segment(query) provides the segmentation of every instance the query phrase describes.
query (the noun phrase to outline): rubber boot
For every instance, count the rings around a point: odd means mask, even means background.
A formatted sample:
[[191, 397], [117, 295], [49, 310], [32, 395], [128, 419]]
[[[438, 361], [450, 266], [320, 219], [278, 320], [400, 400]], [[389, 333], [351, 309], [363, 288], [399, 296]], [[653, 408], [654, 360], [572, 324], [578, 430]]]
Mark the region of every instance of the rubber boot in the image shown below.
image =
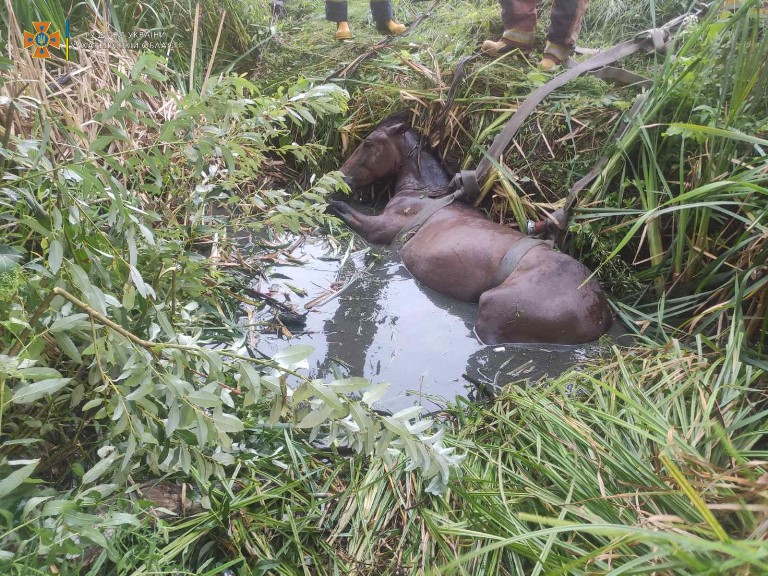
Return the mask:
[[335, 35], [336, 40], [347, 40], [353, 37], [348, 24], [348, 3], [344, 0], [326, 0], [325, 4], [326, 16], [326, 20], [337, 23], [337, 27]]
[[558, 59], [551, 55], [545, 54], [542, 58], [537, 67], [541, 71], [548, 72], [556, 70], [562, 63]]
[[386, 21], [383, 25], [388, 31], [391, 35], [400, 35], [404, 33], [407, 29], [407, 28], [404, 24], [396, 22], [397, 21], [391, 19]]
[[538, 69], [545, 72], [554, 71], [568, 59], [573, 49], [548, 41], [544, 50], [542, 59], [538, 65]]
[[349, 27], [348, 21], [337, 22], [337, 29], [335, 33], [335, 38], [339, 41], [348, 40], [352, 38], [352, 33]]
[[484, 41], [481, 47], [481, 51], [486, 54], [494, 56], [501, 55], [518, 49], [521, 54], [526, 55], [533, 49], [534, 39], [534, 33], [515, 29], [509, 29], [504, 31], [503, 35], [498, 41], [490, 40]]
[[378, 29], [393, 35], [399, 35], [405, 32], [407, 28], [404, 24], [399, 23], [394, 20], [391, 0], [371, 0], [370, 6], [373, 19], [376, 23]]

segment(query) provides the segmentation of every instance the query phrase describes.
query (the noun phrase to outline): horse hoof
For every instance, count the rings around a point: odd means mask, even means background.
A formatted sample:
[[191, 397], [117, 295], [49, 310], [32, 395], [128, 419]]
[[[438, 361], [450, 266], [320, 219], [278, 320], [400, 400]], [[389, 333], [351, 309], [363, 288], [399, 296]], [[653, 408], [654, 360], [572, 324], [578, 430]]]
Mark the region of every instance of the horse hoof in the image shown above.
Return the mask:
[[342, 201], [334, 200], [329, 200], [325, 209], [325, 213], [337, 216], [340, 216], [344, 213], [349, 211], [350, 207], [348, 204]]
[[275, 315], [275, 321], [291, 329], [300, 329], [306, 327], [306, 313], [302, 314], [292, 311], [282, 311]]

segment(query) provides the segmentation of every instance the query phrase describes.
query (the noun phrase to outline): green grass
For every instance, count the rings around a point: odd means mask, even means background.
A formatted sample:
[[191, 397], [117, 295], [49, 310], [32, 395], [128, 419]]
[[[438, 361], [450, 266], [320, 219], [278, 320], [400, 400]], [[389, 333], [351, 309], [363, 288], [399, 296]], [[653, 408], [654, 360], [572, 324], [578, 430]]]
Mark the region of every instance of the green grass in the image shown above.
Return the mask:
[[422, 499], [412, 477], [372, 468], [338, 504], [349, 517], [332, 534], [348, 534], [346, 547], [364, 564], [378, 563], [381, 574], [645, 574], [759, 574], [768, 567], [765, 516], [767, 502], [761, 492], [767, 447], [764, 442], [765, 394], [765, 373], [734, 364], [731, 357], [687, 351], [675, 343], [663, 348], [616, 349], [608, 363], [534, 386], [511, 385], [496, 401], [485, 405], [464, 405], [449, 413], [458, 444], [467, 454], [461, 478], [443, 498]]
[[[673, 575], [760, 574], [768, 567], [765, 479], [768, 456], [764, 422], [768, 415], [765, 370], [751, 368], [701, 339], [699, 351], [688, 350], [675, 341], [664, 347], [616, 348], [604, 362], [534, 386], [512, 384], [492, 403], [460, 404], [442, 414], [457, 448], [466, 454], [460, 475], [443, 496], [427, 496], [420, 476], [397, 465], [353, 459], [307, 446], [286, 430], [287, 451], [271, 455], [263, 449], [280, 441], [281, 431], [265, 431], [252, 438], [260, 459], [233, 469], [221, 484], [211, 485], [204, 495], [211, 509], [174, 521], [166, 520], [122, 530], [113, 547], [125, 556], [120, 574], [183, 571], [198, 573], [231, 563], [236, 574], [368, 574], [397, 575], [500, 574], [668, 574]], [[187, 498], [199, 502], [201, 493], [190, 491]], [[109, 565], [106, 551], [101, 560]]]
[[[566, 247], [594, 266], [612, 289], [620, 318], [641, 334], [636, 343], [551, 381], [510, 383], [495, 401], [470, 404], [463, 400], [434, 416], [445, 425], [445, 443], [465, 457], [444, 492], [435, 495], [426, 473], [441, 442], [417, 444], [419, 422], [386, 420], [388, 430], [408, 429], [400, 437], [383, 432], [381, 415], [356, 411], [351, 425], [336, 390], [360, 387], [361, 381], [336, 382], [337, 389], [303, 378], [295, 404], [284, 399], [286, 379], [272, 374], [276, 362], [242, 354], [240, 302], [264, 305], [238, 292], [267, 262], [231, 274], [199, 251], [229, 224], [264, 232], [315, 227], [334, 178], [320, 176], [386, 114], [405, 109], [452, 166], [472, 167], [524, 95], [547, 79], [529, 63], [509, 58], [473, 60], [444, 125], [443, 104], [456, 62], [501, 29], [497, 2], [440, 1], [422, 25], [377, 52], [342, 82], [350, 97], [315, 85], [383, 39], [370, 23], [367, 2], [349, 4], [355, 41], [338, 44], [318, 2], [288, 0], [288, 19], [273, 23], [263, 0], [252, 3], [202, 3], [194, 67], [190, 44], [180, 45], [168, 68], [156, 58], [125, 53], [91, 61], [69, 99], [28, 98], [15, 92], [37, 68], [4, 61], [0, 88], [19, 108], [0, 107], [2, 154], [0, 285], [0, 569], [3, 574], [73, 574], [256, 574], [507, 575], [574, 574], [752, 575], [768, 572], [766, 292], [768, 38], [747, 6], [730, 19], [714, 15], [679, 38], [673, 57], [635, 57], [625, 65], [654, 76], [655, 83], [635, 125], [618, 145], [605, 147], [610, 132], [637, 92], [582, 77], [551, 98], [534, 114], [504, 158], [508, 171], [493, 176], [484, 207], [497, 217], [520, 221], [556, 204], [605, 148], [611, 157], [603, 178], [584, 193]], [[588, 46], [607, 46], [682, 10], [682, 3], [592, 0], [581, 39]], [[194, 27], [196, 2], [114, 3], [107, 19], [122, 27]], [[338, 440], [325, 449], [316, 443], [330, 428], [296, 424], [331, 408], [334, 431], [368, 447], [359, 455]], [[155, 483], [189, 507], [177, 518], [159, 511]], [[75, 7], [84, 26], [97, 23], [107, 4], [85, 2]], [[432, 3], [396, 1], [397, 18], [411, 22]], [[11, 3], [20, 22], [46, 7]], [[213, 49], [222, 11], [228, 12], [218, 50]], [[198, 94], [214, 53], [209, 93]], [[295, 349], [283, 370], [301, 373]], [[255, 81], [218, 75], [230, 70], [246, 73]], [[197, 343], [231, 346], [219, 353]]]
[[[579, 218], [589, 222], [593, 231], [614, 241], [609, 258], [620, 257], [637, 266], [637, 277], [650, 287], [626, 301], [626, 313], [660, 328], [663, 323], [694, 333], [701, 332], [726, 336], [732, 323], [744, 318], [746, 335], [760, 351], [766, 351], [768, 314], [764, 263], [768, 257], [768, 244], [765, 239], [768, 184], [765, 127], [768, 110], [764, 96], [768, 88], [765, 62], [768, 57], [768, 38], [760, 33], [761, 21], [746, 8], [728, 19], [712, 13], [709, 26], [691, 30], [680, 38], [676, 61], [668, 61], [651, 91], [635, 126], [613, 154], [604, 175], [585, 196]], [[718, 77], [718, 82], [703, 81]]]

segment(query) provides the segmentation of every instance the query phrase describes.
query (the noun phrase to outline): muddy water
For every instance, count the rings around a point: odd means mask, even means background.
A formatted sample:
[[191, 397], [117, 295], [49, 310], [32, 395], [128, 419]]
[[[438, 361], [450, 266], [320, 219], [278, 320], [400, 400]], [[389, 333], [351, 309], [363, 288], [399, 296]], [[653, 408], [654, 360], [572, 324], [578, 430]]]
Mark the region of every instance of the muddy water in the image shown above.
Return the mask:
[[[269, 272], [271, 287], [276, 292], [290, 292], [289, 302], [307, 315], [304, 328], [290, 328], [291, 337], [278, 336], [275, 330], [261, 332], [257, 344], [259, 351], [271, 355], [288, 345], [309, 344], [315, 349], [309, 360], [311, 376], [319, 378], [337, 376], [364, 376], [375, 383], [385, 382], [390, 385], [386, 394], [377, 404], [377, 408], [395, 411], [419, 402], [429, 411], [455, 401], [457, 396], [478, 398], [478, 382], [488, 390], [509, 382], [557, 375], [580, 362], [603, 353], [606, 349], [598, 343], [578, 346], [540, 345], [483, 346], [472, 331], [478, 306], [445, 298], [415, 281], [391, 249], [378, 247], [352, 251], [335, 251], [323, 240], [307, 239], [290, 254], [303, 265], [281, 265], [272, 267]], [[294, 293], [285, 286], [294, 286], [307, 294]]]

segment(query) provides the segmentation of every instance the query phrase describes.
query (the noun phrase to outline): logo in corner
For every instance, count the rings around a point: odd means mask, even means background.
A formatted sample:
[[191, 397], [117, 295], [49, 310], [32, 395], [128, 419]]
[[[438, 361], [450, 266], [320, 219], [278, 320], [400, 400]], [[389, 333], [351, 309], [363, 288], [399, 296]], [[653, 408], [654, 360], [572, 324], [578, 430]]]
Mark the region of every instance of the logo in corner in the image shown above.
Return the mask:
[[29, 48], [33, 47], [33, 58], [49, 58], [51, 55], [48, 49], [49, 46], [59, 48], [61, 44], [61, 32], [57, 31], [50, 34], [48, 32], [51, 22], [33, 22], [35, 33], [31, 33], [25, 30], [24, 33], [24, 48]]

